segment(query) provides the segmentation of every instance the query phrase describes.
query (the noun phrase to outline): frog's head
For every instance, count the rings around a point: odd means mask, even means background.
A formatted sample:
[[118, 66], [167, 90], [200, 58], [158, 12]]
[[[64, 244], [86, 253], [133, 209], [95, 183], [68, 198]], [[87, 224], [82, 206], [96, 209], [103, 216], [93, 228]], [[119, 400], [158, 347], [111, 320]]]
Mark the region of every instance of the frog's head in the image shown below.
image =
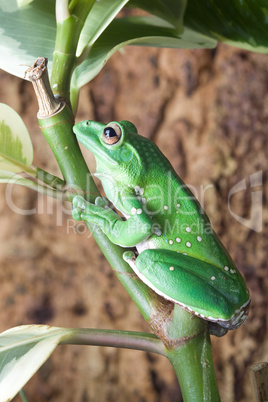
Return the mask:
[[148, 143], [152, 144], [149, 140], [139, 135], [136, 128], [132, 123], [128, 121], [112, 122], [107, 125], [93, 121], [83, 121], [75, 125], [73, 129], [80, 143], [81, 143], [94, 154], [96, 160], [98, 173], [105, 173], [109, 170], [109, 174], [114, 175], [118, 181], [129, 184], [139, 174], [141, 164], [144, 164], [142, 150], [150, 145]]

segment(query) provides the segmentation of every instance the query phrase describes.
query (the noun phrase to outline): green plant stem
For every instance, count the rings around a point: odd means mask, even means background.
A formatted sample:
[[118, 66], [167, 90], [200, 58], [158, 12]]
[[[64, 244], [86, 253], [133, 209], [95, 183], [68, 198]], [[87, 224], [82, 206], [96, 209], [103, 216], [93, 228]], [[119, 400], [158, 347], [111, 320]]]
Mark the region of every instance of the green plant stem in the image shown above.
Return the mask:
[[38, 167], [34, 167], [35, 171], [35, 177], [39, 180], [53, 188], [61, 190], [64, 189], [65, 185], [65, 181], [56, 176], [55, 176], [50, 173], [49, 173]]
[[49, 144], [59, 165], [61, 171], [66, 183], [66, 185], [76, 190], [78, 194], [80, 191], [87, 199], [89, 194], [97, 194], [98, 191], [93, 180], [91, 180], [87, 166], [83, 158], [75, 136], [72, 131], [72, 127], [74, 123], [72, 113], [69, 107], [65, 104], [59, 112], [48, 118], [39, 118], [39, 124], [45, 137]]
[[84, 23], [88, 15], [96, 0], [72, 0], [69, 7], [70, 13], [78, 18], [83, 23]]
[[74, 329], [60, 343], [61, 345], [68, 344], [89, 345], [113, 347], [132, 349], [155, 353], [162, 355], [166, 357], [165, 349], [162, 342], [155, 335], [147, 333], [128, 331], [105, 330], [91, 329]]
[[208, 327], [208, 323], [198, 317], [194, 317], [189, 313], [176, 305], [174, 309], [174, 313], [172, 321], [167, 330], [169, 338], [169, 342], [166, 347], [166, 353], [175, 371], [179, 381], [184, 402], [204, 401], [211, 402], [219, 402], [220, 398], [217, 385]]
[[[53, 55], [53, 64], [51, 78], [51, 85], [54, 93], [64, 98], [68, 101], [70, 100], [70, 84], [73, 71], [76, 65], [76, 51], [81, 31], [88, 14], [95, 2], [95, 0], [84, 0], [80, 1], [72, 1], [69, 8], [70, 12], [70, 17], [63, 19], [59, 18], [57, 22], [57, 29], [55, 47]], [[59, 0], [57, 0], [58, 4]]]

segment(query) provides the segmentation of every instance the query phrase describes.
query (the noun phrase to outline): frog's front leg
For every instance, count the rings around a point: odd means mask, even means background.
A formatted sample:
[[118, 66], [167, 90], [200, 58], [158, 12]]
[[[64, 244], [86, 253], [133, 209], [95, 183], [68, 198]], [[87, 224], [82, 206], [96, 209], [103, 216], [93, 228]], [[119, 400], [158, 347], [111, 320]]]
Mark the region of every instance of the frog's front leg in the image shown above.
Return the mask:
[[113, 243], [120, 245], [123, 247], [132, 247], [152, 235], [152, 228], [151, 230], [152, 223], [151, 218], [142, 211], [142, 205], [137, 201], [131, 204], [130, 217], [127, 221], [121, 218], [119, 215], [106, 205], [104, 207], [100, 205], [101, 203], [97, 199], [97, 205], [89, 203], [81, 196], [75, 196], [73, 202], [72, 215], [75, 220], [83, 220], [98, 225], [101, 229]]
[[129, 252], [125, 252], [123, 256], [140, 279], [158, 294], [206, 320], [217, 323], [228, 329], [232, 329], [237, 327], [245, 321], [250, 300], [249, 295], [244, 282], [238, 271], [234, 273], [229, 273], [223, 270], [218, 267], [204, 261], [168, 250], [160, 249], [149, 249], [143, 251], [136, 259], [133, 253]]

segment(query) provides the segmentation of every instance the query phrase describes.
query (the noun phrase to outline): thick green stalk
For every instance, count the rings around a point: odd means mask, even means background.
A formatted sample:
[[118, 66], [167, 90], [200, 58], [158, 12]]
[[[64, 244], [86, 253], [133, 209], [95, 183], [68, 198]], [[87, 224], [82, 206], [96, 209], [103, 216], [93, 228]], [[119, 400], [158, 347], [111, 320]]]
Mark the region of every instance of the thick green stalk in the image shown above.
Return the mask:
[[97, 195], [98, 191], [93, 180], [89, 181], [89, 174], [88, 169], [80, 150], [75, 137], [72, 132], [72, 127], [74, 123], [72, 112], [68, 106], [64, 104], [59, 112], [48, 118], [46, 117], [38, 119], [40, 127], [53, 152], [68, 187], [75, 189], [78, 193], [80, 192], [84, 194], [85, 198], [88, 198], [88, 194], [93, 194]]
[[175, 371], [179, 381], [184, 402], [197, 402], [201, 401], [212, 402], [219, 402], [220, 398], [217, 385], [208, 327], [208, 323], [201, 319], [192, 315], [179, 307], [175, 305], [173, 317], [171, 322], [167, 327], [167, 334], [166, 353]]

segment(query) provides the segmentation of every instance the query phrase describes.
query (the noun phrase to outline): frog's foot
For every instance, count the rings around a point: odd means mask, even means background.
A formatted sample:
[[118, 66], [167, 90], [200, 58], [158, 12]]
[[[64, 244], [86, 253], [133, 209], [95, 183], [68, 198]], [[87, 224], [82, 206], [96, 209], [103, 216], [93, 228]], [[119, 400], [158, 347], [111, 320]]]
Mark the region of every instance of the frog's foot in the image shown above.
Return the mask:
[[135, 265], [136, 257], [133, 251], [127, 251], [123, 253], [123, 259], [129, 264], [131, 268], [135, 271]]
[[86, 202], [85, 198], [80, 195], [76, 195], [73, 199], [72, 204], [73, 209], [77, 208], [84, 209], [84, 206], [87, 201]]
[[81, 214], [84, 212], [85, 206], [86, 201], [82, 196], [78, 195], [73, 198], [72, 207], [72, 218], [78, 221], [82, 220]]
[[213, 336], [221, 337], [225, 335], [228, 331], [228, 328], [225, 328], [223, 327], [219, 324], [213, 322], [209, 322], [209, 331], [210, 335], [215, 335]]
[[95, 204], [86, 201], [81, 195], [78, 195], [74, 197], [72, 205], [72, 215], [74, 219], [78, 221], [83, 220], [87, 218], [89, 214], [94, 213], [92, 214], [97, 213], [103, 209], [105, 209], [105, 210], [109, 208], [109, 201], [104, 197], [98, 196], [95, 200]]

